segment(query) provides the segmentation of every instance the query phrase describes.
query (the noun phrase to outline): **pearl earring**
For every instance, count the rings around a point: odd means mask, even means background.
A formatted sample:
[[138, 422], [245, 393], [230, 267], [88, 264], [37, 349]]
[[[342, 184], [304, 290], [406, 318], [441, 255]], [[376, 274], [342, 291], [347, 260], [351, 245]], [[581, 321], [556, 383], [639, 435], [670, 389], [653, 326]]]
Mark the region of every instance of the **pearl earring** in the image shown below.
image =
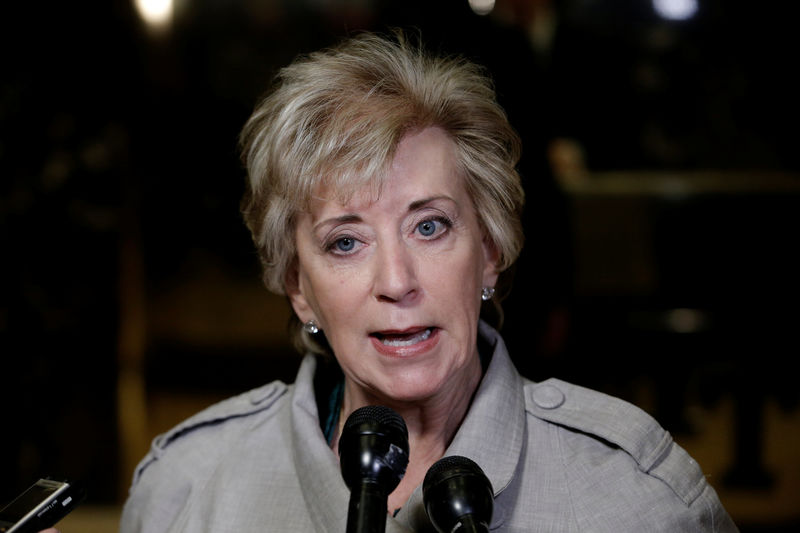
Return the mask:
[[491, 299], [495, 293], [495, 289], [492, 287], [483, 287], [481, 290], [481, 298], [483, 301], [487, 301]]
[[318, 326], [314, 320], [309, 320], [303, 324], [303, 329], [308, 333], [314, 335], [312, 334], [317, 334], [320, 330], [319, 326]]

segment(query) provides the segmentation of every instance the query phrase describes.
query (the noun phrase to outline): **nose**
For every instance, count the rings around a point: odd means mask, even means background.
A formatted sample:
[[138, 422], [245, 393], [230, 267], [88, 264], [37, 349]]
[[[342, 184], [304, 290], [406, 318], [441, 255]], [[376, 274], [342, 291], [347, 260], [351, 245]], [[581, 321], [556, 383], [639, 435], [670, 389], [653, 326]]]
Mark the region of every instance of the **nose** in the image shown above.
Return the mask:
[[398, 303], [411, 303], [416, 299], [420, 292], [418, 280], [416, 262], [412, 252], [401, 242], [394, 242], [390, 243], [383, 243], [378, 252], [378, 259], [375, 264], [374, 291], [375, 297], [380, 301]]

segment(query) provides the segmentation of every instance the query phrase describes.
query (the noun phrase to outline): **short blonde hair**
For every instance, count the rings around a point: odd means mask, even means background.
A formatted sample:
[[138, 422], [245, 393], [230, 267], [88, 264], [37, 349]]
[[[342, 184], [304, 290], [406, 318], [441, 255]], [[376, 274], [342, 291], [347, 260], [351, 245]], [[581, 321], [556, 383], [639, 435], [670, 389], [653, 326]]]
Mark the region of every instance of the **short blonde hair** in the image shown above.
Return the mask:
[[351, 38], [334, 47], [299, 58], [279, 72], [274, 89], [257, 106], [241, 132], [242, 159], [248, 171], [248, 184], [241, 208], [262, 262], [264, 283], [273, 292], [284, 293], [287, 276], [296, 258], [294, 229], [296, 214], [307, 208], [313, 193], [323, 186], [338, 193], [343, 201], [356, 191], [367, 189], [377, 194], [400, 140], [409, 132], [433, 126], [441, 128], [454, 141], [456, 157], [486, 237], [496, 245], [500, 253], [499, 270], [504, 270], [517, 259], [523, 240], [520, 218], [524, 195], [516, 167], [520, 153], [520, 141], [496, 100], [492, 82], [477, 65], [457, 57], [436, 57], [425, 52], [418, 39], [411, 40], [399, 31], [391, 36], [364, 34]]

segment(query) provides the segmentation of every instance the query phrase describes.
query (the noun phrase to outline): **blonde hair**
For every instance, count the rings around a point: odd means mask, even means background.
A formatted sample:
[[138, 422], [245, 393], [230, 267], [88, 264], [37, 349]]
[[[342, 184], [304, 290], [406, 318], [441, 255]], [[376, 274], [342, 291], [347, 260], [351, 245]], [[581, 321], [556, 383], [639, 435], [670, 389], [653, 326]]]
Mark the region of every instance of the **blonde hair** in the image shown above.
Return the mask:
[[478, 66], [458, 57], [435, 57], [426, 53], [417, 39], [413, 42], [400, 32], [388, 37], [367, 33], [347, 40], [337, 46], [299, 58], [279, 72], [274, 89], [257, 106], [241, 132], [242, 159], [248, 171], [248, 184], [241, 208], [262, 262], [264, 283], [273, 292], [282, 293], [295, 256], [294, 229], [296, 213], [306, 209], [313, 193], [323, 186], [345, 200], [356, 191], [365, 189], [377, 194], [400, 140], [409, 132], [435, 126], [447, 133], [454, 143], [457, 160], [486, 237], [496, 245], [500, 253], [499, 270], [505, 270], [517, 259], [523, 240], [520, 218], [524, 195], [516, 168], [520, 152], [519, 139], [496, 100], [492, 83]]

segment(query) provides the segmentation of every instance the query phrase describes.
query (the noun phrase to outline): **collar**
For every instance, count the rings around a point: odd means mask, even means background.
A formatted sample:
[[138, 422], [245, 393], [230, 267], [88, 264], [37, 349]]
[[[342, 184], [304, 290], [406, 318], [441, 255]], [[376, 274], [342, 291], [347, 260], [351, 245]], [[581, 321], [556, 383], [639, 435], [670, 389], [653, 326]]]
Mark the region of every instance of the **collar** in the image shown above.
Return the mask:
[[[459, 455], [470, 458], [478, 464], [491, 482], [495, 496], [495, 506], [490, 530], [499, 527], [505, 520], [505, 512], [496, 499], [512, 482], [521, 456], [524, 450], [526, 419], [524, 399], [524, 381], [516, 370], [499, 333], [482, 320], [479, 326], [479, 335], [493, 347], [491, 360], [473, 400], [467, 415], [446, 452], [446, 456]], [[421, 485], [413, 492], [411, 497], [396, 518], [415, 531], [426, 531], [431, 527], [424, 510]]]
[[[460, 455], [470, 458], [480, 466], [491, 482], [496, 497], [506, 489], [512, 481], [524, 446], [525, 429], [524, 382], [513, 366], [504, 343], [497, 331], [481, 321], [478, 334], [493, 347], [491, 360], [466, 416], [445, 455]], [[305, 356], [298, 373], [292, 403], [292, 451], [298, 477], [306, 504], [317, 531], [334, 533], [345, 530], [349, 500], [349, 492], [341, 476], [337, 459], [327, 443], [321, 430], [313, 385], [317, 362], [313, 356]], [[407, 503], [394, 518], [387, 521], [387, 532], [416, 531], [433, 531], [423, 507], [422, 487], [418, 486]], [[505, 513], [496, 500], [491, 529], [498, 527], [505, 520]]]
[[307, 509], [317, 531], [334, 533], [345, 531], [350, 493], [341, 476], [337, 458], [329, 447], [320, 427], [314, 391], [314, 374], [317, 368], [317, 359], [309, 354], [302, 361], [295, 383], [293, 394], [291, 423], [292, 451], [295, 468]]

